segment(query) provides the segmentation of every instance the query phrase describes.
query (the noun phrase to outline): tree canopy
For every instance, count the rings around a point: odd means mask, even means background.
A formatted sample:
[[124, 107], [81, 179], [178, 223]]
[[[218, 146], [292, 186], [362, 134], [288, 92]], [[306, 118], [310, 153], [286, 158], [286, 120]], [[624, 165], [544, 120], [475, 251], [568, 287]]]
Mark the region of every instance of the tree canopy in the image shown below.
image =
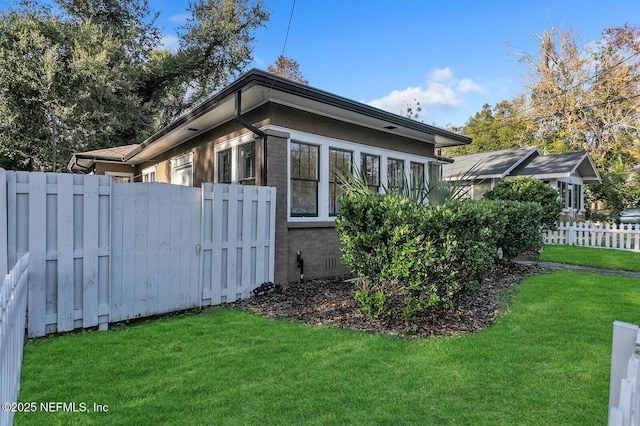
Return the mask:
[[640, 202], [640, 182], [637, 166], [640, 161], [640, 27], [625, 25], [604, 30], [601, 39], [594, 43], [585, 43], [578, 39], [572, 30], [562, 30], [554, 27], [538, 36], [538, 52], [518, 54], [524, 70], [525, 82], [522, 93], [508, 101], [502, 101], [494, 106], [484, 105], [482, 110], [469, 119], [460, 131], [474, 139], [473, 144], [467, 147], [447, 149], [446, 155], [459, 155], [522, 146], [537, 146], [545, 154], [587, 150], [591, 154], [603, 179], [603, 185], [591, 186], [591, 194], [594, 200], [605, 201], [612, 211]]
[[128, 144], [140, 141], [197, 103], [241, 72], [250, 62], [255, 30], [266, 22], [269, 15], [262, 0], [193, 0], [189, 6], [190, 19], [179, 30], [180, 43], [176, 51], [161, 49], [161, 31], [154, 25], [158, 14], [150, 10], [146, 0], [56, 0], [55, 8], [42, 2], [25, 0], [0, 14], [0, 147], [0, 167], [27, 170], [51, 170], [52, 139], [56, 141], [58, 158], [66, 160], [75, 152]]
[[295, 59], [279, 55], [274, 63], [274, 64], [268, 66], [267, 71], [272, 74], [288, 79], [292, 81], [308, 85], [309, 81], [305, 79], [300, 69], [300, 65]]

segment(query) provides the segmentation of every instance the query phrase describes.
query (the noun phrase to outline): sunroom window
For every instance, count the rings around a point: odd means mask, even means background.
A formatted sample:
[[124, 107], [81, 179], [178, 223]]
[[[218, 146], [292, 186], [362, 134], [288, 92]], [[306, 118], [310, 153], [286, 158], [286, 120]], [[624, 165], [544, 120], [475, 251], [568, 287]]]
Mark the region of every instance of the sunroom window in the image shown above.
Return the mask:
[[399, 193], [404, 183], [404, 160], [389, 158], [387, 161], [387, 188], [389, 192]]
[[291, 142], [290, 159], [290, 213], [292, 217], [318, 217], [318, 195], [319, 173], [319, 148], [318, 146], [297, 142]]
[[377, 193], [379, 192], [380, 180], [380, 157], [375, 155], [367, 154], [361, 154], [361, 172], [364, 176], [368, 187], [372, 192]]
[[411, 181], [411, 188], [414, 193], [419, 193], [423, 191], [425, 186], [425, 171], [424, 164], [420, 163], [412, 162], [410, 163]]
[[339, 184], [338, 179], [340, 175], [346, 176], [352, 174], [352, 161], [353, 153], [350, 151], [342, 150], [335, 148], [329, 148], [329, 216], [336, 216], [339, 212], [339, 202], [338, 198], [339, 194], [343, 192]]
[[231, 183], [231, 149], [227, 149], [217, 153], [217, 169], [218, 183]]
[[237, 154], [238, 178], [239, 183], [249, 185], [255, 185], [255, 141], [238, 146]]

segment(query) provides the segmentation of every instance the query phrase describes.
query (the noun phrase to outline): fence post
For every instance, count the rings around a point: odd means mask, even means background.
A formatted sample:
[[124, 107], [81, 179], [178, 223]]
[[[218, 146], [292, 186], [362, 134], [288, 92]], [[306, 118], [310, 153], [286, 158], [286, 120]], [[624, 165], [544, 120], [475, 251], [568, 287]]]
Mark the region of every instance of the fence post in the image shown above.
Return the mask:
[[8, 229], [7, 231], [8, 223], [7, 187], [6, 178], [6, 171], [0, 168], [0, 279], [1, 281], [8, 271]]
[[613, 325], [612, 351], [611, 360], [610, 388], [609, 397], [609, 411], [611, 416], [613, 407], [618, 407], [620, 403], [621, 381], [626, 378], [629, 358], [633, 353], [637, 336], [638, 336], [639, 326], [619, 321], [615, 321]]

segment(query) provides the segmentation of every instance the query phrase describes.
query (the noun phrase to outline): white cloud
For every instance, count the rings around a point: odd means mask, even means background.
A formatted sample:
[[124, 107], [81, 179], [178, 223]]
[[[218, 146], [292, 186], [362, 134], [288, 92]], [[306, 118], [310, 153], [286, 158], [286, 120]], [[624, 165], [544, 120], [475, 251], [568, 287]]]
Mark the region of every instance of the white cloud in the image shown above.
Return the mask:
[[404, 115], [409, 107], [415, 108], [418, 101], [422, 109], [421, 118], [424, 118], [426, 112], [442, 109], [450, 110], [464, 104], [463, 96], [470, 93], [487, 93], [483, 87], [468, 78], [459, 79], [455, 78], [450, 68], [447, 67], [433, 70], [424, 84], [417, 86], [411, 86], [401, 90], [395, 90], [381, 98], [370, 101], [369, 105], [398, 114]]
[[487, 93], [484, 88], [479, 85], [468, 78], [466, 78], [459, 81], [456, 90], [462, 93], [468, 93], [473, 92], [485, 94]]
[[168, 34], [170, 35], [164, 35], [161, 39], [161, 41], [160, 48], [172, 51], [176, 51], [178, 49], [179, 45], [179, 38], [174, 35]]
[[183, 14], [176, 14], [169, 17], [169, 21], [178, 24], [185, 24], [191, 16], [192, 15], [185, 13], [181, 13]]
[[441, 69], [437, 69], [432, 72], [430, 77], [432, 81], [441, 82], [445, 82], [449, 80], [453, 77], [453, 72], [448, 67]]

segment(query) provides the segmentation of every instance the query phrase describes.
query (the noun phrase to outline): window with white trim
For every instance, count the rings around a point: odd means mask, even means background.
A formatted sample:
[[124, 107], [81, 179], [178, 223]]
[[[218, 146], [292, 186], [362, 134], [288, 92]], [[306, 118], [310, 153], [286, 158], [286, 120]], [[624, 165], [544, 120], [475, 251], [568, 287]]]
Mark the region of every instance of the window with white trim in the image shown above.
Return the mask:
[[155, 166], [142, 170], [142, 181], [145, 182], [156, 182], [156, 166]]
[[410, 170], [411, 184], [412, 192], [419, 193], [423, 191], [425, 187], [425, 173], [424, 164], [411, 161], [410, 164]]
[[388, 192], [392, 192], [399, 193], [405, 181], [404, 174], [404, 161], [399, 159], [391, 158], [387, 158], [387, 188]]
[[238, 146], [237, 151], [237, 159], [238, 181], [239, 183], [247, 185], [255, 185], [255, 142], [251, 142]]
[[290, 145], [290, 215], [293, 217], [318, 217], [318, 212], [319, 161], [319, 146], [292, 141]]
[[105, 175], [110, 176], [111, 182], [114, 183], [131, 183], [134, 181], [134, 177], [133, 173], [117, 172], [105, 172]]
[[380, 157], [376, 155], [367, 154], [363, 153], [361, 156], [361, 171], [366, 181], [367, 186], [372, 192], [377, 193], [379, 192], [380, 182]]
[[171, 167], [171, 183], [184, 186], [193, 186], [193, 153], [190, 152], [174, 159], [170, 161]]
[[336, 216], [339, 212], [339, 202], [338, 197], [343, 191], [338, 182], [338, 178], [340, 175], [347, 176], [352, 174], [352, 165], [353, 153], [350, 151], [334, 148], [329, 148], [329, 216]]
[[217, 183], [222, 183], [231, 184], [231, 150], [230, 148], [223, 151], [219, 151], [217, 154]]

